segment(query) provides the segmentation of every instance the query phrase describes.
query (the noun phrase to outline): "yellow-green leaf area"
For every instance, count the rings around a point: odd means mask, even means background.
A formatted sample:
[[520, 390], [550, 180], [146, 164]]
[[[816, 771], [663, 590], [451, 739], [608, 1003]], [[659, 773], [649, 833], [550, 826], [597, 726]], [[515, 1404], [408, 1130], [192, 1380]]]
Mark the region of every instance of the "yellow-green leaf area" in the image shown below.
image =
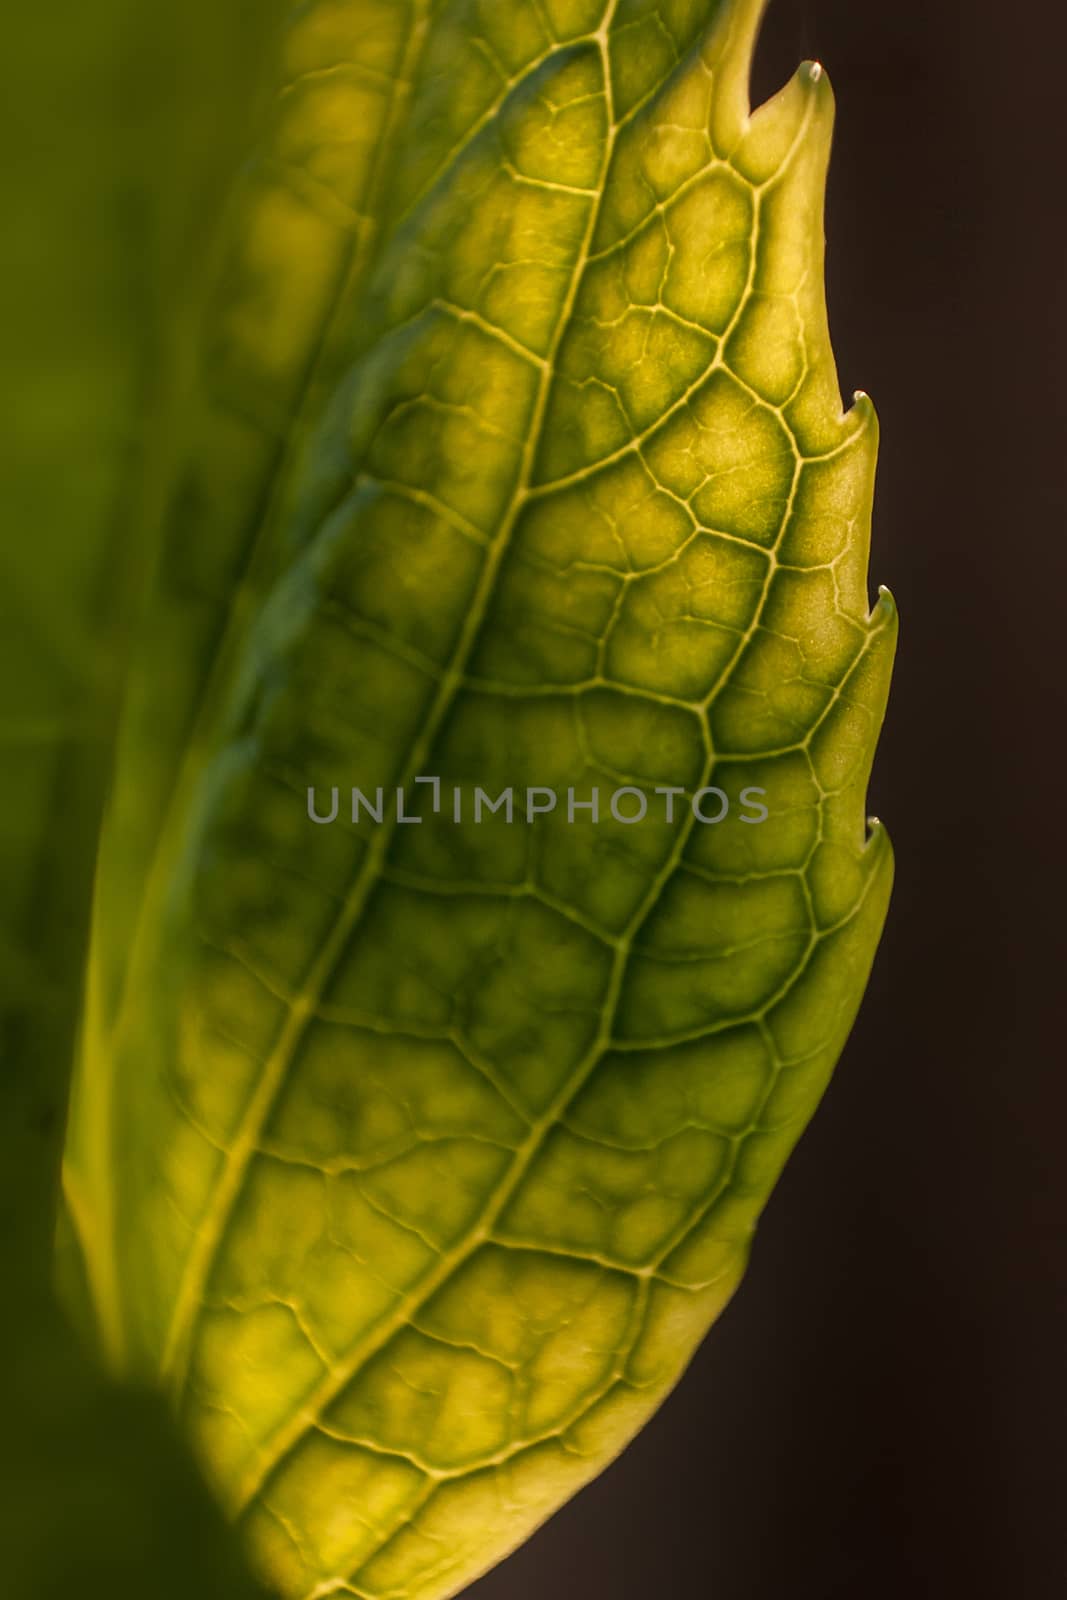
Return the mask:
[[[319, 9], [315, 48], [337, 58], [294, 99], [285, 159], [303, 163], [300, 191], [357, 182], [362, 132], [345, 162], [348, 95], [403, 80], [360, 203], [370, 216], [311, 355], [305, 402], [241, 611], [225, 628], [196, 738], [167, 757], [183, 775], [145, 876], [126, 991], [99, 1028], [83, 1078], [85, 1186], [104, 1225], [87, 1241], [102, 1311], [121, 1359], [165, 1383], [266, 1578], [286, 1597], [443, 1600], [500, 1558], [614, 1456], [661, 1402], [742, 1276], [757, 1218], [837, 1059], [861, 997], [890, 893], [891, 849], [863, 808], [896, 635], [891, 601], [867, 602], [867, 550], [877, 427], [869, 401], [843, 408], [825, 320], [821, 211], [833, 111], [827, 76], [809, 64], [755, 113], [746, 97], [758, 0], [445, 0], [410, 8], [401, 66], [388, 9], [336, 0]], [[251, 326], [267, 301], [250, 285], [229, 325]], [[253, 509], [235, 489], [226, 525]], [[277, 283], [309, 303], [281, 261]]]

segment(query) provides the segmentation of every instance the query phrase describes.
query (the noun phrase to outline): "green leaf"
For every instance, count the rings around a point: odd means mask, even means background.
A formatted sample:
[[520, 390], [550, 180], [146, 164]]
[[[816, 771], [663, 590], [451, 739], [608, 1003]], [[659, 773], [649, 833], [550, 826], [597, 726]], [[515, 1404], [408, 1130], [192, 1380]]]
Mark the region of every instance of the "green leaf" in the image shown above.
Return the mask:
[[[237, 330], [189, 472], [203, 491], [178, 494], [142, 669], [151, 716], [132, 714], [106, 856], [97, 960], [101, 997], [82, 1074], [72, 1167], [101, 1318], [125, 1363], [165, 1382], [263, 1572], [283, 1595], [446, 1596], [486, 1568], [607, 1463], [658, 1406], [742, 1276], [757, 1216], [826, 1083], [858, 1006], [888, 901], [892, 856], [883, 830], [866, 831], [863, 800], [896, 637], [888, 596], [868, 614], [865, 567], [877, 424], [864, 396], [843, 413], [824, 314], [821, 209], [833, 109], [827, 77], [810, 64], [753, 116], [746, 98], [757, 0], [453, 0], [397, 8], [334, 0], [299, 11], [315, 40], [283, 101], [366, 76], [414, 85], [375, 122], [375, 176], [359, 152], [339, 171], [373, 216], [348, 249], [277, 221], [335, 149], [307, 134], [279, 195], [245, 198], [231, 246], [250, 267], [230, 275], [215, 330]], [[311, 821], [307, 790], [344, 796], [337, 822]], [[472, 819], [475, 789], [517, 805]], [[353, 785], [384, 811], [347, 821]], [[602, 814], [567, 809], [600, 789]]]

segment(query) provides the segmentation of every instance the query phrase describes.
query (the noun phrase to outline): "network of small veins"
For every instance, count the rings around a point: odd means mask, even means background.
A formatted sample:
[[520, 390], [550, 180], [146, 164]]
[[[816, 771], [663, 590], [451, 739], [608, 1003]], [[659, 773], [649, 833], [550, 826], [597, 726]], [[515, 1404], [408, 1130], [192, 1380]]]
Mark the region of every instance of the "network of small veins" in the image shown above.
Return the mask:
[[[612, 1037], [610, 1021], [614, 1014], [624, 976], [626, 959], [633, 946], [636, 935], [659, 899], [664, 886], [676, 870], [696, 870], [685, 859], [686, 847], [693, 830], [692, 820], [681, 829], [678, 838], [662, 868], [656, 873], [648, 891], [626, 929], [621, 933], [612, 934], [610, 930], [598, 927], [580, 914], [553, 899], [546, 900], [557, 912], [579, 919], [586, 930], [594, 932], [612, 951], [613, 964], [611, 977], [601, 1014], [601, 1028], [585, 1059], [567, 1081], [562, 1092], [541, 1117], [536, 1120], [526, 1117], [530, 1130], [529, 1136], [520, 1150], [515, 1151], [515, 1161], [510, 1169], [508, 1178], [489, 1202], [480, 1227], [463, 1241], [461, 1247], [443, 1255], [438, 1269], [429, 1275], [432, 1281], [415, 1285], [416, 1294], [405, 1297], [401, 1310], [403, 1323], [418, 1325], [416, 1319], [419, 1308], [425, 1305], [437, 1286], [453, 1273], [460, 1264], [467, 1259], [481, 1243], [491, 1239], [498, 1248], [525, 1249], [521, 1240], [507, 1240], [493, 1233], [492, 1222], [499, 1216], [522, 1176], [528, 1169], [533, 1156], [542, 1145], [546, 1134], [553, 1126], [567, 1126], [567, 1108], [606, 1051], [627, 1048], [627, 1041]], [[811, 922], [810, 937], [808, 947], [796, 968], [782, 988], [761, 1007], [759, 1012], [746, 1019], [732, 1016], [724, 1026], [736, 1027], [739, 1021], [748, 1020], [753, 1022], [759, 1027], [770, 1058], [776, 1070], [770, 1074], [766, 1091], [754, 1115], [749, 1129], [733, 1137], [733, 1156], [722, 1179], [713, 1196], [701, 1209], [698, 1215], [688, 1217], [683, 1227], [668, 1239], [667, 1243], [653, 1260], [640, 1268], [593, 1254], [586, 1255], [576, 1250], [561, 1250], [561, 1254], [576, 1259], [586, 1259], [610, 1271], [627, 1273], [638, 1284], [633, 1303], [630, 1328], [613, 1367], [605, 1379], [600, 1389], [585, 1397], [574, 1416], [569, 1417], [559, 1426], [558, 1435], [563, 1445], [567, 1449], [566, 1433], [573, 1426], [578, 1417], [585, 1414], [602, 1396], [616, 1386], [634, 1382], [633, 1377], [628, 1378], [626, 1370], [629, 1357], [637, 1342], [643, 1325], [643, 1313], [651, 1282], [656, 1279], [671, 1283], [678, 1289], [694, 1289], [693, 1285], [680, 1283], [670, 1279], [663, 1271], [663, 1263], [681, 1240], [697, 1226], [702, 1218], [729, 1185], [731, 1175], [746, 1133], [759, 1125], [777, 1072], [788, 1066], [797, 1066], [803, 1064], [796, 1062], [785, 1063], [780, 1058], [776, 1043], [766, 1023], [766, 1016], [799, 977], [810, 959], [817, 942], [832, 932], [833, 928], [818, 928], [808, 882], [808, 869], [821, 841], [821, 820], [822, 804], [820, 803], [820, 829], [805, 860], [795, 871], [802, 883], [807, 897]], [[465, 687], [504, 694], [539, 692], [558, 694], [579, 694], [598, 688], [609, 688], [617, 692], [636, 695], [640, 698], [653, 699], [690, 711], [700, 712], [704, 746], [703, 784], [709, 782], [715, 765], [715, 757], [711, 745], [710, 730], [707, 713], [722, 685], [728, 678], [735, 664], [758, 630], [775, 570], [780, 570], [774, 548], [768, 549], [754, 541], [740, 539], [739, 542], [751, 543], [766, 559], [767, 567], [762, 591], [754, 609], [753, 619], [748, 629], [742, 632], [738, 629], [738, 641], [734, 653], [727, 664], [719, 673], [716, 681], [706, 695], [692, 701], [667, 695], [661, 696], [614, 682], [603, 672], [604, 654], [607, 644], [607, 635], [601, 636], [597, 641], [599, 653], [600, 669], [596, 675], [583, 683], [556, 687], [542, 691], [527, 691], [512, 685], [498, 684], [471, 678], [460, 666], [458, 672], [454, 667], [445, 677], [443, 687], [453, 695], [457, 688]], [[709, 374], [717, 367], [724, 367], [723, 352], [728, 342], [730, 331], [739, 318], [746, 303], [754, 272], [758, 251], [759, 223], [759, 193], [757, 189], [753, 242], [750, 250], [749, 281], [734, 314], [733, 322], [719, 340], [713, 360], [709, 367], [691, 387], [672, 406], [670, 411], [642, 434], [635, 430], [635, 437], [622, 449], [612, 456], [594, 466], [553, 482], [525, 488], [522, 497], [524, 504], [580, 483], [624, 455], [633, 454], [642, 462], [652, 481], [657, 482], [644, 453], [644, 448], [650, 434], [663, 425], [667, 418], [686, 407], [697, 389], [707, 382]], [[340, 1372], [331, 1363], [327, 1353], [319, 1349], [313, 1334], [304, 1324], [299, 1307], [289, 1306], [310, 1344], [317, 1352], [327, 1370], [327, 1388], [329, 1392], [312, 1400], [309, 1406], [304, 1408], [305, 1414], [313, 1417], [313, 1421], [305, 1425], [333, 1437], [344, 1437], [344, 1442], [371, 1450], [383, 1450], [369, 1439], [358, 1439], [332, 1434], [321, 1413], [330, 1396], [338, 1393], [367, 1357], [366, 1350], [360, 1352], [357, 1359], [349, 1359], [342, 1362]], [[506, 1450], [453, 1469], [445, 1470], [415, 1456], [408, 1455], [407, 1459], [425, 1475], [427, 1482], [421, 1505], [425, 1503], [435, 1491], [437, 1485], [441, 1480], [484, 1469], [543, 1443], [549, 1435], [541, 1435], [537, 1438], [518, 1441]], [[489, 1078], [498, 1092], [504, 1095], [512, 1109], [516, 1109], [516, 1104], [507, 1087], [489, 1063], [479, 1059], [477, 1053], [456, 1029], [450, 1029], [440, 1033], [423, 1035], [447, 1039], [461, 1050], [470, 1064], [481, 1076]], [[511, 337], [483, 322], [484, 331], [497, 335], [514, 353], [520, 353], [542, 370], [542, 395], [549, 382], [554, 370], [554, 352], [548, 358], [542, 357], [520, 345]], [[664, 570], [679, 560], [690, 542], [709, 530], [701, 528], [690, 502], [672, 494], [672, 498], [684, 508], [692, 524], [693, 532], [687, 541], [656, 566], [642, 569], [643, 574]], [[833, 691], [824, 710], [812, 726], [806, 739], [793, 745], [783, 746], [780, 751], [760, 751], [761, 757], [796, 751], [806, 752], [807, 746], [844, 691], [848, 681], [847, 676], [845, 682]], [[590, 562], [576, 561], [570, 570], [587, 570], [622, 579], [616, 604], [616, 616], [618, 615], [625, 586], [638, 575], [632, 571], [621, 573], [612, 567]], [[796, 460], [792, 485], [788, 504], [782, 516], [780, 527], [783, 532], [789, 521], [798, 488], [801, 468], [805, 460], [822, 458], [803, 457], [797, 440], [790, 429], [790, 437]], [[456, 513], [449, 508], [438, 503], [437, 508], [442, 515], [447, 515], [449, 522], [482, 545], [490, 545], [490, 539], [484, 532], [467, 523]], [[362, 1593], [350, 1580], [358, 1574], [352, 1574], [349, 1579], [331, 1579], [327, 1584], [319, 1586], [313, 1593], [317, 1596], [324, 1596], [329, 1593], [347, 1593], [358, 1595]], [[683, 1034], [660, 1041], [642, 1040], [641, 1049], [666, 1048], [695, 1037], [706, 1037], [709, 1031], [715, 1030], [702, 1029], [692, 1034]], [[259, 1462], [255, 1476], [258, 1481], [250, 1487], [256, 1495], [265, 1485], [268, 1478], [282, 1457], [276, 1454], [273, 1459]], [[781, 421], [788, 429], [788, 422], [783, 413], [804, 382], [807, 372], [806, 364], [791, 394], [776, 410]], [[513, 894], [526, 891], [545, 899], [545, 893], [532, 882], [516, 890], [515, 886], [499, 886], [498, 892]], [[415, 1514], [417, 1506], [407, 1505], [404, 1509], [401, 1524], [386, 1537], [392, 1537], [399, 1527], [407, 1524]], [[598, 38], [603, 47], [614, 8], [614, 4], [609, 9]], [[286, 995], [289, 1004], [307, 1011], [306, 996]], [[438, 666], [416, 652], [420, 664], [424, 670], [438, 672]], [[671, 316], [677, 316], [663, 301], [663, 285], [661, 281], [660, 304], [655, 309]], [[454, 307], [455, 314], [465, 319], [479, 320], [476, 313]], [[657, 201], [654, 215], [667, 211], [669, 203]], [[766, 401], [754, 391], [750, 389], [751, 398], [755, 404], [766, 405]], [[387, 878], [394, 875], [383, 859], [380, 876]], [[365, 1027], [370, 1020], [352, 1015], [347, 1019]], [[616, 533], [623, 561], [629, 564], [622, 541]], [[404, 1036], [419, 1037], [415, 1030], [398, 1030]], [[324, 1017], [330, 1014], [326, 1007], [318, 1007], [315, 1013]], [[422, 881], [418, 886], [428, 891], [438, 887]], [[479, 888], [479, 892], [492, 893], [494, 889], [483, 884]], [[612, 250], [621, 248], [629, 240], [622, 240], [611, 246]], [[714, 160], [724, 167], [728, 166], [728, 162], [712, 154]], [[836, 564], [831, 564], [838, 598]], [[289, 1534], [299, 1542], [299, 1531], [289, 1528]], [[403, 1451], [385, 1450], [386, 1454], [405, 1456]], [[705, 170], [689, 182], [695, 182], [707, 175]], [[640, 105], [634, 108], [626, 115], [633, 116], [641, 109]], [[269, 1148], [261, 1143], [255, 1147], [267, 1153]], [[768, 179], [765, 187], [781, 176], [780, 172], [772, 179]], [[394, 1161], [397, 1157], [394, 1151], [385, 1159]], [[380, 1341], [380, 1345], [388, 1342], [389, 1335], [387, 1331], [385, 1337]], [[585, 191], [594, 201], [596, 191]], [[524, 179], [516, 172], [516, 181], [534, 181]], [[270, 1508], [270, 1514], [278, 1516], [277, 1508]], [[397, 646], [395, 639], [393, 643], [401, 655], [405, 651]], [[730, 373], [734, 381], [740, 382], [736, 374]], [[544, 1246], [538, 1245], [531, 1248], [543, 1251]], [[400, 1222], [399, 1226], [410, 1227], [410, 1223]], [[700, 327], [699, 332], [706, 336], [707, 330]], [[744, 875], [737, 881], [745, 881], [750, 875]], [[621, 121], [612, 137], [617, 137], [618, 127], [622, 126]], [[277, 1159], [278, 1151], [269, 1151]], [[818, 782], [813, 766], [812, 777]], [[388, 485], [398, 490], [402, 485]], [[734, 534], [727, 534], [729, 538], [739, 538]], [[820, 791], [825, 799], [829, 797], [824, 791]], [[288, 1450], [293, 1448], [294, 1441], [289, 1443]], [[245, 1504], [249, 1503], [250, 1495], [245, 1497]], [[543, 404], [539, 415], [543, 419]], [[452, 886], [456, 891], [464, 886]], [[648, 218], [640, 226], [647, 226]], [[491, 111], [484, 120], [490, 120]], [[587, 257], [587, 263], [596, 258]], [[560, 345], [557, 337], [556, 351]], [[847, 442], [838, 449], [845, 449]], [[423, 1236], [424, 1243], [431, 1243]], [[492, 594], [490, 586], [486, 594]], [[832, 450], [828, 455], [838, 453]], [[402, 879], [397, 874], [397, 882]], [[352, 1170], [350, 1165], [344, 1170]], [[182, 1107], [188, 1113], [188, 1107]], [[857, 664], [863, 653], [862, 649]], [[849, 622], [856, 621], [850, 617]], [[560, 338], [563, 331], [561, 325]]]

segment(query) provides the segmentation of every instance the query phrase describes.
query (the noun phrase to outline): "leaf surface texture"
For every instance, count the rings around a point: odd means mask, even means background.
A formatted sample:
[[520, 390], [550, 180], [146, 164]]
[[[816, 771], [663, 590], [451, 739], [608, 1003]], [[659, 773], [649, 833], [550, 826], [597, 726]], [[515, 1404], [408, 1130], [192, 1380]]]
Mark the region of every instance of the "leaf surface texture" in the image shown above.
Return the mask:
[[[298, 8], [267, 187], [243, 203], [233, 237], [257, 270], [232, 277], [215, 326], [232, 358], [188, 470], [202, 490], [177, 498], [155, 611], [176, 678], [147, 651], [141, 712], [131, 713], [120, 793], [157, 793], [148, 828], [111, 836], [116, 918], [101, 928], [99, 963], [117, 972], [82, 1074], [81, 1176], [105, 1225], [89, 1252], [111, 1342], [136, 1369], [163, 1376], [262, 1569], [284, 1596], [444, 1597], [498, 1559], [613, 1457], [662, 1400], [741, 1277], [757, 1216], [828, 1079], [861, 997], [890, 892], [891, 854], [882, 829], [866, 830], [863, 802], [896, 634], [887, 596], [869, 613], [865, 569], [877, 426], [865, 397], [843, 413], [824, 315], [821, 211], [833, 109], [827, 77], [809, 65], [754, 115], [746, 90], [760, 4], [697, 0], [443, 0], [423, 6], [336, 1]], [[418, 777], [465, 790], [634, 791], [641, 823], [582, 813], [456, 824]], [[305, 794], [406, 790], [417, 822], [311, 823]], [[765, 791], [768, 821], [701, 823], [689, 801], [709, 789]], [[217, 569], [191, 606], [181, 598], [200, 551]]]

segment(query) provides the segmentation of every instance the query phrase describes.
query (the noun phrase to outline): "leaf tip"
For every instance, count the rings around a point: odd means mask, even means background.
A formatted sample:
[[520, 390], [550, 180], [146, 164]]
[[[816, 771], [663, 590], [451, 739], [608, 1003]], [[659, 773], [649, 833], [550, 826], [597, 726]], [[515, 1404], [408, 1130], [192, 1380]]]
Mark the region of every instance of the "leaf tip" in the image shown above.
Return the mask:
[[865, 837], [862, 847], [864, 857], [876, 864], [883, 862], [892, 876], [894, 864], [892, 843], [886, 826], [878, 816], [870, 815], [866, 818]]
[[834, 103], [834, 97], [829, 74], [822, 61], [807, 59], [800, 63], [794, 76], [795, 80], [802, 91], [806, 91], [816, 97], [825, 114], [832, 118]]
[[852, 419], [857, 432], [872, 427], [877, 430], [878, 422], [876, 408], [870, 395], [865, 390], [855, 390], [852, 395], [852, 402], [843, 412], [843, 419]]
[[878, 598], [875, 608], [876, 613], [880, 611], [887, 621], [896, 615], [897, 608], [893, 594], [887, 586], [881, 583], [878, 587]]

